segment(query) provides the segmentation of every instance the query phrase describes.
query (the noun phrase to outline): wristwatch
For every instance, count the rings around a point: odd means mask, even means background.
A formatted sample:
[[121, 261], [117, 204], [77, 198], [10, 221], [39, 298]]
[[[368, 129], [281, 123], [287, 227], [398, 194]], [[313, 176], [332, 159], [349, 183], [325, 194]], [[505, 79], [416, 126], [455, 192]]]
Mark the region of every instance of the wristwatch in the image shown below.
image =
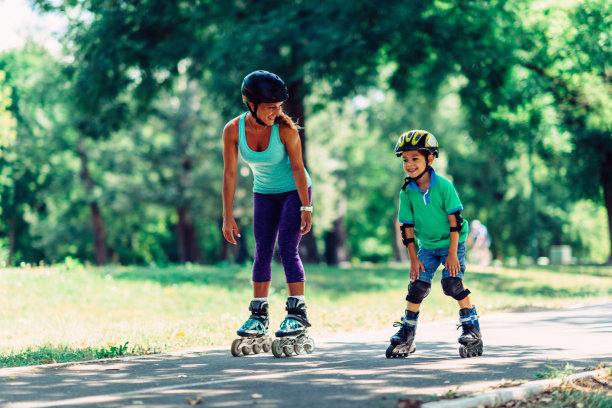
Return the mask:
[[313, 207], [311, 206], [301, 206], [300, 209], [300, 211], [307, 211], [311, 212], [313, 211]]

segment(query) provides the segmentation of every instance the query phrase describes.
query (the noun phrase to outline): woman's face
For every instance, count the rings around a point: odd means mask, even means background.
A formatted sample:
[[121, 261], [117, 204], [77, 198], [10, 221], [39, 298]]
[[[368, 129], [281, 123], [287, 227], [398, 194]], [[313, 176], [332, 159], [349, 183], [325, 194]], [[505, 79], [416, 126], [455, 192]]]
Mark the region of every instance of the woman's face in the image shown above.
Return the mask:
[[281, 111], [281, 107], [283, 102], [278, 102], [276, 103], [259, 103], [257, 110], [257, 115], [260, 120], [265, 123], [269, 126], [273, 125], [276, 118], [280, 115]]

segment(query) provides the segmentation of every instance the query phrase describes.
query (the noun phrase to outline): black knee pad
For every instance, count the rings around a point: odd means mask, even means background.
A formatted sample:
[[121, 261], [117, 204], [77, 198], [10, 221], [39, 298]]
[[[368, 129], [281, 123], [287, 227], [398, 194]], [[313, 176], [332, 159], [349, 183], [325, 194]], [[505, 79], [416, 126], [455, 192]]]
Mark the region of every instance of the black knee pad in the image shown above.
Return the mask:
[[420, 304], [425, 297], [429, 294], [431, 288], [431, 284], [420, 280], [415, 281], [410, 283], [408, 287], [408, 293], [406, 297], [407, 301], [414, 304]]
[[455, 277], [442, 278], [441, 282], [442, 288], [445, 295], [452, 297], [458, 301], [462, 300], [470, 294], [469, 290], [463, 288], [462, 279]]

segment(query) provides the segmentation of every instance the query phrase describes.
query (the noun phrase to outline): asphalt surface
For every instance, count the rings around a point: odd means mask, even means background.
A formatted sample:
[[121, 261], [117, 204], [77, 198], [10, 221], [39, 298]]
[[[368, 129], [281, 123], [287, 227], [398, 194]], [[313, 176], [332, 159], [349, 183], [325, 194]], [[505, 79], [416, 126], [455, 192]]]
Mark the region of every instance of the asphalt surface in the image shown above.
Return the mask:
[[201, 407], [394, 407], [398, 398], [423, 397], [451, 392], [476, 392], [512, 380], [534, 380], [537, 373], [546, 372], [549, 365], [562, 369], [569, 362], [578, 370], [592, 368], [601, 363], [612, 364], [612, 303], [525, 313], [488, 313], [480, 318], [485, 347], [483, 356], [466, 359], [459, 358], [455, 320], [418, 325], [416, 341], [416, 353], [405, 359], [386, 359], [384, 354], [390, 336], [397, 330], [392, 327], [382, 332], [354, 333], [327, 339], [315, 338], [317, 348], [313, 354], [281, 359], [274, 358], [271, 353], [237, 357], [231, 357], [229, 347], [162, 355], [137, 357], [75, 364], [0, 369], [0, 407], [13, 408], [38, 407], [172, 407], [189, 406], [188, 398], [195, 402], [201, 397]]

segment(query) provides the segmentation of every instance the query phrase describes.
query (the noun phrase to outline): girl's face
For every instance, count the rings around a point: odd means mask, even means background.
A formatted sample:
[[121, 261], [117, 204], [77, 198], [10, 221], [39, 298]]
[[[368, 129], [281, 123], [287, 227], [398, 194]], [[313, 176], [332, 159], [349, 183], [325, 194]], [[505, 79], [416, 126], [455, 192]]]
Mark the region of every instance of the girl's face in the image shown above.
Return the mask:
[[275, 120], [280, 114], [282, 110], [281, 109], [283, 102], [278, 102], [276, 103], [259, 103], [257, 110], [257, 115], [260, 120], [265, 123], [269, 126], [273, 125]]
[[409, 177], [414, 178], [418, 176], [424, 172], [428, 164], [431, 164], [433, 160], [433, 155], [428, 155], [427, 160], [425, 157], [420, 151], [404, 151], [402, 154], [403, 164], [403, 168], [406, 173]]

